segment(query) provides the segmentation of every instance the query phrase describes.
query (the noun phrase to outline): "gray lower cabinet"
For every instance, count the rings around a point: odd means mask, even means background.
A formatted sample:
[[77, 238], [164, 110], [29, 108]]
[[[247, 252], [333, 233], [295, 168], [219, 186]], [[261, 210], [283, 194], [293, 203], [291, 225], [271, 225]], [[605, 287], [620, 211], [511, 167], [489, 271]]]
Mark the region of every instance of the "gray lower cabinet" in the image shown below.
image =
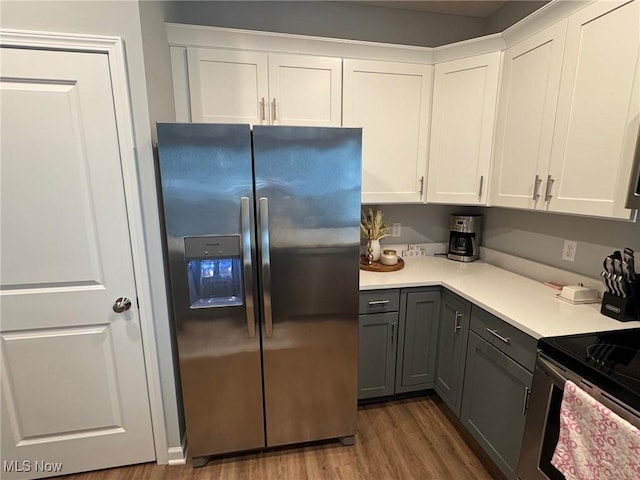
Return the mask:
[[359, 385], [359, 400], [433, 388], [505, 475], [509, 479], [516, 479], [516, 471], [536, 357], [537, 340], [475, 305], [448, 291], [440, 292], [440, 287], [425, 287], [360, 292]]
[[462, 423], [479, 443], [506, 476], [510, 479], [515, 479], [517, 463], [523, 434], [529, 391], [532, 380], [532, 374], [504, 353], [470, 330], [468, 343], [461, 417]]
[[358, 387], [358, 399], [365, 399], [393, 395], [394, 391], [399, 307], [400, 299], [400, 289], [389, 289], [387, 290], [360, 291], [359, 316]]
[[411, 289], [405, 289], [401, 290], [400, 307], [400, 325], [398, 342], [395, 393], [403, 393], [433, 388], [435, 379], [437, 337], [440, 309], [440, 288]]
[[364, 399], [392, 395], [394, 390], [396, 355], [396, 335], [398, 319], [398, 312], [387, 313], [367, 314], [359, 315], [358, 392], [358, 399]]
[[358, 388], [358, 399], [365, 399], [434, 388], [440, 297], [439, 287], [413, 289], [368, 291], [360, 293]]
[[441, 297], [440, 321], [437, 344], [437, 358], [436, 367], [435, 390], [456, 416], [460, 417], [467, 346], [470, 322], [471, 304], [457, 295], [444, 291]]

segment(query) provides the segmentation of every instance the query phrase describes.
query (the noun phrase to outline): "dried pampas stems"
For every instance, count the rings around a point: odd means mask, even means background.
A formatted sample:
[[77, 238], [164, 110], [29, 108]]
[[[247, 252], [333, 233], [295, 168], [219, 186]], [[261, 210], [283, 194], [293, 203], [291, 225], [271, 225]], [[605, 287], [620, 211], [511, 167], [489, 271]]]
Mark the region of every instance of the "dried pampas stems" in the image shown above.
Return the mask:
[[387, 226], [383, 222], [383, 213], [379, 207], [369, 208], [368, 216], [363, 210], [361, 217], [360, 232], [362, 238], [373, 240], [378, 240], [389, 235]]

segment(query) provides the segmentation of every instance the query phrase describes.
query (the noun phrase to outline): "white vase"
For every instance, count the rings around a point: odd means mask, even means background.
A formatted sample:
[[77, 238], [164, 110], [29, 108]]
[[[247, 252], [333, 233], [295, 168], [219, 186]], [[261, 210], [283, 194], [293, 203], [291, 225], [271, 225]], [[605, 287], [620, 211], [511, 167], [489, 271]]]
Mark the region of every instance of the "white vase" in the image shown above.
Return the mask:
[[380, 257], [381, 251], [380, 241], [376, 240], [370, 239], [369, 244], [369, 248], [373, 249], [372, 250], [371, 254], [373, 255], [373, 261], [378, 261]]

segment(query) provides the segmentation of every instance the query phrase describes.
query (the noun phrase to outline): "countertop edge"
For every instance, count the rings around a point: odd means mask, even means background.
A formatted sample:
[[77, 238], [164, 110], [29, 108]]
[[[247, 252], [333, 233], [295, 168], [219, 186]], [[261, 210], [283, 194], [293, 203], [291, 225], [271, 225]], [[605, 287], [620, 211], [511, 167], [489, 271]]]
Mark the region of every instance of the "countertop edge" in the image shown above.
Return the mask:
[[[407, 272], [376, 273], [360, 271], [360, 291], [428, 287], [438, 286], [446, 289], [502, 320], [538, 341], [541, 338], [613, 330], [621, 330], [640, 327], [640, 321], [621, 322], [602, 315], [599, 311], [599, 307], [582, 305], [572, 306], [553, 298], [554, 292], [539, 281], [494, 265], [480, 261], [466, 264], [446, 263], [450, 261], [443, 259], [424, 260], [420, 259], [407, 265]], [[497, 306], [491, 302], [493, 285], [495, 285]], [[474, 296], [470, 290], [477, 290], [478, 295]], [[498, 295], [502, 295], [509, 300], [505, 302]], [[525, 297], [522, 293], [522, 289], [528, 289]], [[523, 320], [517, 319], [519, 314]]]

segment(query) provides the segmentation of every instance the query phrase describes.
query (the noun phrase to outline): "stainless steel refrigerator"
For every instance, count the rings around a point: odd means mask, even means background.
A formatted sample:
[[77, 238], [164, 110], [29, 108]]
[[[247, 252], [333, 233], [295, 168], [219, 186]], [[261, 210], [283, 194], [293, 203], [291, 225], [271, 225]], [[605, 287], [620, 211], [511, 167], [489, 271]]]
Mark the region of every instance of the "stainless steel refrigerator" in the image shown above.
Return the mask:
[[357, 404], [357, 357], [361, 156], [361, 129], [259, 126], [208, 124], [158, 124], [159, 166], [171, 288], [189, 454], [196, 466], [211, 455], [331, 438], [354, 439]]

